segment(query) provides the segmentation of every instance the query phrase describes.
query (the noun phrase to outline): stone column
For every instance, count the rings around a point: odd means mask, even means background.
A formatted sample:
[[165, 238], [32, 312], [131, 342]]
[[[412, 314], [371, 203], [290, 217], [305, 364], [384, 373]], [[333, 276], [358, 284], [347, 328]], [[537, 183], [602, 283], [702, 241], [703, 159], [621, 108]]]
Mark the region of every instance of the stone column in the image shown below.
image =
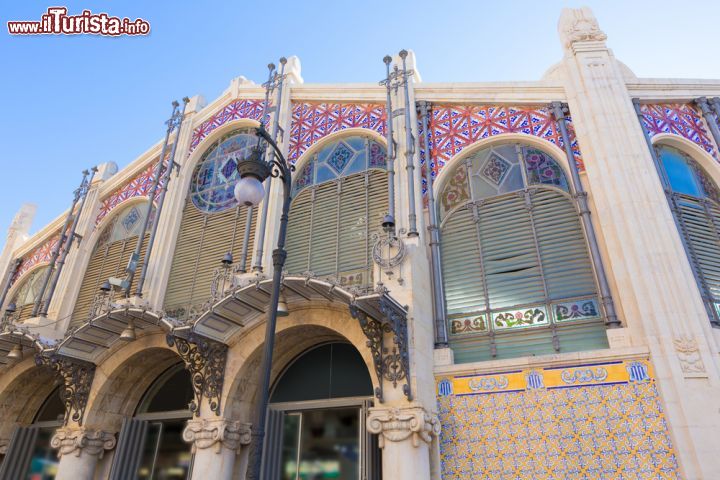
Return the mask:
[[116, 444], [116, 437], [113, 433], [76, 427], [61, 427], [55, 433], [51, 440], [51, 446], [58, 450], [58, 455], [60, 459], [56, 480], [93, 480], [97, 463], [103, 456], [105, 451], [113, 449]]
[[437, 415], [429, 412], [417, 403], [412, 403], [405, 406], [370, 408], [367, 420], [367, 428], [370, 433], [379, 434], [379, 445], [383, 452], [382, 459], [383, 477], [395, 480], [427, 480], [431, 479], [430, 456], [430, 447], [434, 438], [440, 434], [440, 425]]
[[706, 312], [639, 123], [619, 64], [605, 43], [606, 38], [589, 8], [563, 10], [558, 27], [565, 53], [562, 66], [567, 99], [585, 163], [590, 194], [594, 202], [599, 236], [604, 238], [607, 251], [607, 265], [612, 273], [617, 289], [615, 298], [622, 307], [624, 329], [608, 330], [625, 335], [623, 343], [648, 346], [673, 436], [673, 444], [685, 479], [720, 478], [720, 458], [717, 454], [717, 434], [720, 423], [717, 406], [706, 400], [720, 397], [720, 380], [715, 356], [718, 349]]
[[228, 480], [232, 478], [236, 458], [239, 454], [242, 460], [247, 458], [251, 436], [251, 424], [233, 421], [220, 417], [214, 418], [201, 418], [189, 420], [183, 433], [183, 439], [187, 442], [192, 444], [192, 451], [195, 455], [193, 469], [192, 480], [199, 480], [212, 479], [219, 480]]

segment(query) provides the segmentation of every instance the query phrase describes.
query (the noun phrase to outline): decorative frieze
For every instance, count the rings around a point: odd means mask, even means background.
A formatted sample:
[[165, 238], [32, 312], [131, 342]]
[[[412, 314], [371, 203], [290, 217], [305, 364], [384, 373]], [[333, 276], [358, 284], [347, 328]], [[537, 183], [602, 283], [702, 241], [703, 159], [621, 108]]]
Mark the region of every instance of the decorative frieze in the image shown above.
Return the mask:
[[370, 433], [379, 434], [379, 448], [384, 448], [387, 442], [400, 442], [410, 439], [414, 447], [420, 446], [421, 442], [431, 444], [433, 437], [439, 436], [441, 429], [440, 422], [436, 414], [429, 412], [419, 405], [412, 405], [405, 407], [371, 408], [367, 420], [367, 428]]
[[222, 418], [208, 419], [204, 418], [189, 420], [183, 432], [183, 439], [187, 442], [192, 444], [192, 452], [195, 453], [199, 449], [205, 449], [214, 448], [215, 453], [219, 453], [225, 448], [238, 453], [242, 447], [250, 444], [251, 440], [251, 424], [238, 421], [232, 421]]
[[116, 444], [116, 437], [114, 433], [104, 431], [92, 430], [81, 428], [66, 427], [57, 429], [51, 440], [51, 447], [58, 450], [58, 456], [69, 455], [73, 455], [80, 457], [82, 454], [95, 456], [102, 458], [106, 450], [110, 450], [114, 448]]

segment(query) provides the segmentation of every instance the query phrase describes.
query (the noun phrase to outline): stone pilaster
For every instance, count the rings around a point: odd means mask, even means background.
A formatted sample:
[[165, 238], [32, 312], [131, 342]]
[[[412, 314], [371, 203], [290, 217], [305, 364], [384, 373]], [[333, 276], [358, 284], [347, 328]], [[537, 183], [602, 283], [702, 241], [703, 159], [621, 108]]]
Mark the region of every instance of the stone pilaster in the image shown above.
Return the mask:
[[114, 433], [75, 427], [62, 427], [57, 430], [51, 440], [51, 446], [58, 451], [60, 461], [56, 480], [89, 480], [94, 478], [95, 470], [98, 460], [102, 458], [106, 450], [112, 450], [116, 444], [116, 437]]
[[370, 409], [367, 420], [367, 428], [369, 432], [379, 436], [379, 445], [383, 450], [382, 460], [384, 477], [399, 480], [418, 480], [430, 478], [430, 445], [440, 432], [440, 423], [436, 414], [430, 412], [418, 404], [411, 404], [404, 406], [375, 407]]
[[201, 418], [189, 420], [183, 433], [183, 439], [187, 442], [192, 444], [192, 450], [195, 455], [192, 478], [197, 480], [210, 478], [217, 479], [232, 479], [237, 454], [241, 454], [243, 458], [247, 457], [248, 449], [243, 447], [250, 445], [251, 437], [251, 424], [233, 421], [220, 417], [214, 418]]

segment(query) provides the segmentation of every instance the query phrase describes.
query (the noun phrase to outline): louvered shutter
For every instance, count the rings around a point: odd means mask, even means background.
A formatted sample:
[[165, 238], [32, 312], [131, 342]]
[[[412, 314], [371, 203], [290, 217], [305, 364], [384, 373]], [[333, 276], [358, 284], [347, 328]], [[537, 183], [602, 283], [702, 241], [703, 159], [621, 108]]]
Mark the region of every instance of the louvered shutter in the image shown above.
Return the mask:
[[332, 181], [317, 186], [314, 197], [311, 230], [310, 255], [310, 271], [319, 276], [335, 275], [336, 271], [338, 227], [338, 210], [339, 198], [337, 181]]
[[[185, 205], [164, 302], [166, 311], [176, 315], [178, 311], [188, 312], [191, 308], [200, 306], [211, 297], [210, 289], [214, 270], [221, 265], [221, 261], [226, 252], [231, 252], [235, 263], [241, 262], [242, 247], [247, 215], [247, 207], [232, 208], [218, 213], [206, 213], [197, 209], [189, 197]], [[257, 208], [252, 215], [251, 231], [246, 264], [249, 268], [252, 263], [252, 253], [255, 227], [257, 216]]]
[[22, 427], [18, 426], [14, 430], [0, 470], [0, 480], [16, 480], [25, 478], [29, 467], [39, 430], [38, 426], [26, 426]]
[[[89, 320], [89, 314], [94, 299], [102, 283], [111, 277], [122, 278], [126, 276], [125, 270], [137, 243], [137, 237], [134, 236], [103, 245], [98, 245], [92, 254], [84, 275], [72, 315], [71, 326], [79, 326]], [[132, 292], [137, 283], [144, 259], [150, 234], [146, 234], [142, 243], [140, 257], [137, 268], [131, 287]]]
[[720, 301], [720, 238], [718, 230], [720, 223], [720, 210], [716, 204], [706, 200], [702, 201], [693, 197], [678, 194], [674, 194], [676, 207], [676, 212], [688, 251], [702, 286], [706, 293], [707, 299], [712, 309], [716, 308], [713, 304]]
[[110, 480], [123, 480], [136, 478], [138, 469], [140, 465], [145, 444], [148, 422], [137, 419], [124, 417], [116, 446], [109, 477]]

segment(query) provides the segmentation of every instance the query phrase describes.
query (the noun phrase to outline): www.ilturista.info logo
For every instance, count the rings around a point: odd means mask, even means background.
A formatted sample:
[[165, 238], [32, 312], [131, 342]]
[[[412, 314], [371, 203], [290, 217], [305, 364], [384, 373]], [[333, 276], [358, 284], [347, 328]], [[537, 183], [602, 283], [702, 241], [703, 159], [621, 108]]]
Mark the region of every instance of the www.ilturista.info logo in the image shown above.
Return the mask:
[[83, 10], [82, 14], [76, 15], [67, 15], [67, 7], [49, 7], [46, 14], [42, 15], [40, 21], [7, 21], [8, 32], [13, 35], [28, 35], [61, 34], [71, 35], [78, 34], [90, 34], [108, 36], [135, 35], [147, 35], [150, 31], [150, 23], [141, 18], [134, 20], [110, 16], [105, 13], [94, 14], [89, 10]]

